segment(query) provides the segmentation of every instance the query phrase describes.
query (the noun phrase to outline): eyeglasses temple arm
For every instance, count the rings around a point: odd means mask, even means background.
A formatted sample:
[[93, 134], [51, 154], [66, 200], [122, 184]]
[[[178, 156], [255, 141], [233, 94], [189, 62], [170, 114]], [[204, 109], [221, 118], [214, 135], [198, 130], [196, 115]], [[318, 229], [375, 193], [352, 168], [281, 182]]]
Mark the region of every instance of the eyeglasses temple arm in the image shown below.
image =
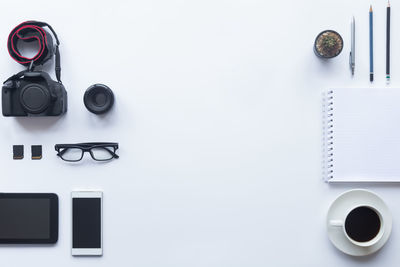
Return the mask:
[[[103, 148], [108, 151], [113, 157], [113, 158], [117, 158], [118, 160], [119, 156], [117, 154], [106, 147]], [[118, 148], [119, 147], [115, 148], [118, 149]]]

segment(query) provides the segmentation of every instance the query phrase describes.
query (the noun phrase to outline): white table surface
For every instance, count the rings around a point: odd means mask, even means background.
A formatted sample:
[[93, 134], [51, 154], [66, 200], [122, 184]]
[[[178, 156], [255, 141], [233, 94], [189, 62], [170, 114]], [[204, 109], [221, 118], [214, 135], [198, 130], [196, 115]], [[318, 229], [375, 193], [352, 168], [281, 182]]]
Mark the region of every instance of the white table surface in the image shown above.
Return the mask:
[[[60, 199], [59, 242], [54, 246], [0, 246], [0, 257], [2, 266], [214, 266], [399, 266], [400, 252], [400, 185], [328, 185], [321, 180], [321, 92], [328, 87], [385, 87], [385, 2], [373, 0], [375, 15], [375, 83], [369, 84], [368, 45], [368, 1], [298, 1], [214, 0], [192, 1], [25, 1], [1, 2], [0, 47], [0, 72], [2, 81], [23, 68], [7, 54], [6, 43], [8, 34], [14, 26], [27, 19], [45, 20], [54, 27], [61, 41], [62, 78], [69, 95], [69, 112], [61, 118], [0, 118], [0, 132], [1, 192], [56, 192]], [[341, 193], [351, 188], [368, 188], [379, 194], [392, 210], [394, 220], [392, 236], [384, 248], [377, 254], [364, 258], [354, 258], [344, 255], [333, 247], [326, 235], [325, 218], [330, 203]], [[71, 256], [71, 213], [70, 192], [79, 189], [99, 189], [104, 191], [104, 256], [100, 258], [75, 258]], [[106, 164], [96, 164], [89, 160], [76, 164], [68, 164], [57, 158], [53, 147], [57, 142], [116, 141], [120, 143], [120, 159]], [[114, 90], [117, 99], [113, 111], [101, 118], [89, 113], [82, 102], [84, 90], [93, 83], [105, 83]], [[312, 47], [315, 36], [324, 29], [334, 29], [343, 35], [345, 45], [342, 55], [324, 63], [313, 54]], [[392, 87], [400, 87], [400, 35], [397, 27], [400, 23], [400, 5], [392, 1]], [[352, 79], [348, 66], [350, 19], [354, 13], [357, 22], [356, 73]], [[30, 144], [42, 144], [44, 156], [39, 162], [30, 160]], [[12, 160], [12, 144], [25, 144], [25, 160]], [[53, 76], [53, 66], [46, 66]]]

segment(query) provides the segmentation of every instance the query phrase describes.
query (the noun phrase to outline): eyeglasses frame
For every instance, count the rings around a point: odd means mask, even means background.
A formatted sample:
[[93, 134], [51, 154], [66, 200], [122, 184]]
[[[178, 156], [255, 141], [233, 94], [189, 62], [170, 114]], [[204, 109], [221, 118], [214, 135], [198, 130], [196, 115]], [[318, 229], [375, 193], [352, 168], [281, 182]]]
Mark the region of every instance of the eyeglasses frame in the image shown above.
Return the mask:
[[[89, 152], [93, 160], [98, 161], [108, 161], [114, 158], [117, 159], [120, 157], [115, 153], [119, 147], [118, 143], [108, 142], [91, 142], [87, 143], [67, 144], [57, 144], [55, 145], [55, 149], [57, 152], [57, 156], [58, 156], [63, 160], [69, 162], [77, 162], [82, 160], [85, 152]], [[82, 150], [81, 156], [80, 159], [76, 160], [67, 160], [62, 157], [62, 152], [70, 148], [77, 148]], [[98, 147], [103, 148], [109, 151], [112, 156], [110, 159], [103, 159], [105, 160], [96, 159], [93, 154], [92, 149]], [[110, 151], [107, 147], [111, 147], [115, 150], [114, 151]], [[61, 151], [60, 150], [60, 149], [65, 149]]]

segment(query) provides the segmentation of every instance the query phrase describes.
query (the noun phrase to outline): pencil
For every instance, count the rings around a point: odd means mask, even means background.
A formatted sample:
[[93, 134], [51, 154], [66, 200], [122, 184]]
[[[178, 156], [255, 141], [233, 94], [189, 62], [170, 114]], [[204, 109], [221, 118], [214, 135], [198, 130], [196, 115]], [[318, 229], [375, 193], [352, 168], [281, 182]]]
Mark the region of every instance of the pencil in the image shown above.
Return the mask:
[[388, 0], [387, 12], [386, 37], [386, 79], [389, 84], [390, 81], [390, 17], [391, 9], [389, 1]]
[[369, 33], [370, 51], [370, 81], [372, 82], [374, 79], [374, 75], [373, 58], [373, 14], [372, 5], [370, 5], [369, 16]]

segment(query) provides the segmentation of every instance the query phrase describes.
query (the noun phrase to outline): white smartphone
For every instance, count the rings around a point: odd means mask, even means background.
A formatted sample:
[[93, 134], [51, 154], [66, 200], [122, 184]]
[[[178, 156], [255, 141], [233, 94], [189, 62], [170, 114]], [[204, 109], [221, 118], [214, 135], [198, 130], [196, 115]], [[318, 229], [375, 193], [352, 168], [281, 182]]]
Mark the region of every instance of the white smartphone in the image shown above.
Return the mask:
[[100, 191], [73, 191], [72, 194], [72, 256], [100, 256], [103, 254], [102, 233], [102, 229], [103, 225], [102, 220], [102, 198], [103, 193]]

